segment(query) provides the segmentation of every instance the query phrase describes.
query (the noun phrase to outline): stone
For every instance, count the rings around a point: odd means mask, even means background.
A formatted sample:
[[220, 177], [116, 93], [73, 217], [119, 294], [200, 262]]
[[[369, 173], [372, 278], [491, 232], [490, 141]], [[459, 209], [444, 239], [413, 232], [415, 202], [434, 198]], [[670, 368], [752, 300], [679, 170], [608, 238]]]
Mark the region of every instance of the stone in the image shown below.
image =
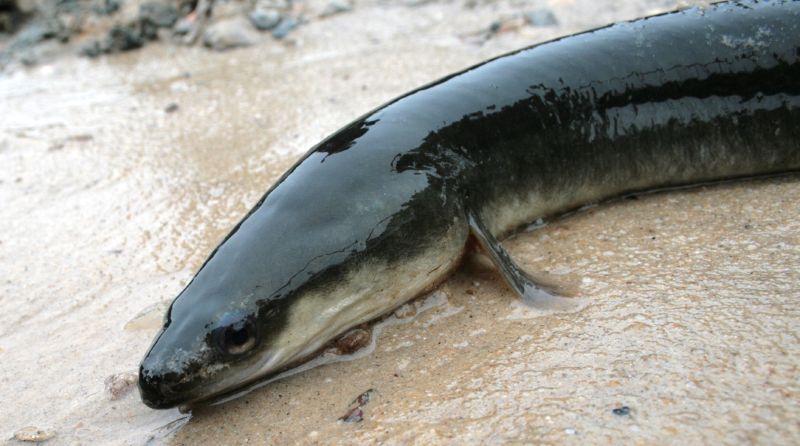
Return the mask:
[[241, 17], [236, 17], [215, 23], [208, 27], [203, 38], [203, 44], [212, 49], [220, 51], [240, 47], [249, 46], [255, 44], [259, 38], [257, 32], [253, 30], [247, 20]]
[[280, 13], [273, 9], [254, 9], [248, 16], [253, 26], [260, 31], [264, 31], [273, 29], [280, 23], [282, 18]]

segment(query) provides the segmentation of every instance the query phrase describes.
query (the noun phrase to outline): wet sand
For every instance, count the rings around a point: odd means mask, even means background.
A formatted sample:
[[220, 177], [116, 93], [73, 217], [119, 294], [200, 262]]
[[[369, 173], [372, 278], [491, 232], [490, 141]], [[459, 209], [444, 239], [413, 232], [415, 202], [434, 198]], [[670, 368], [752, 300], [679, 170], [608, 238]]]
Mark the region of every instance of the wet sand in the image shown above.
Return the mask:
[[[651, 195], [600, 205], [504, 242], [523, 266], [577, 283], [587, 304], [577, 312], [545, 314], [523, 307], [476, 255], [427, 301], [438, 304], [409, 322], [385, 328], [373, 353], [361, 359], [321, 367], [270, 385], [230, 403], [193, 412], [190, 419], [176, 411], [153, 411], [142, 404], [135, 389], [120, 388], [114, 400], [104, 381], [114, 374], [133, 373], [158, 327], [163, 307], [180, 291], [211, 250], [278, 176], [317, 141], [366, 111], [417, 86], [490, 57], [543, 40], [619, 20], [674, 8], [674, 2], [642, 2], [616, 10], [606, 2], [555, 1], [548, 3], [562, 24], [557, 27], [516, 29], [477, 45], [471, 35], [520, 8], [507, 3], [465, 5], [432, 3], [414, 7], [369, 5], [298, 29], [289, 40], [226, 53], [159, 45], [95, 61], [67, 58], [50, 65], [0, 75], [0, 283], [0, 438], [7, 439], [27, 425], [55, 433], [46, 444], [241, 443], [401, 444], [530, 443], [796, 444], [800, 439], [800, 383], [798, 369], [800, 313], [800, 176], [754, 180]], [[339, 423], [354, 398], [373, 388], [361, 423]]]

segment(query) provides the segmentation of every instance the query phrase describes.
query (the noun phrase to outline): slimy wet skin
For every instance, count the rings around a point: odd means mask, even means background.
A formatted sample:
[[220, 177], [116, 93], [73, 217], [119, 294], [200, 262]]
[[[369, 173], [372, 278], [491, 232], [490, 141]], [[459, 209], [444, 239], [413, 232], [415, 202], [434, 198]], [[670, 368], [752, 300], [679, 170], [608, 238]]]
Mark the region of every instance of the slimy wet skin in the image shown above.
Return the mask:
[[144, 403], [155, 408], [198, 405], [272, 375], [311, 356], [332, 339], [349, 328], [382, 315], [440, 282], [457, 266], [471, 237], [475, 238], [519, 296], [535, 304], [551, 297], [505, 254], [497, 238], [538, 218], [626, 192], [800, 169], [800, 5], [797, 1], [768, 3], [718, 4], [704, 10], [687, 10], [616, 25], [546, 43], [491, 60], [410, 93], [362, 117], [317, 145], [283, 176], [217, 248], [168, 310], [165, 324], [141, 364], [139, 386]]

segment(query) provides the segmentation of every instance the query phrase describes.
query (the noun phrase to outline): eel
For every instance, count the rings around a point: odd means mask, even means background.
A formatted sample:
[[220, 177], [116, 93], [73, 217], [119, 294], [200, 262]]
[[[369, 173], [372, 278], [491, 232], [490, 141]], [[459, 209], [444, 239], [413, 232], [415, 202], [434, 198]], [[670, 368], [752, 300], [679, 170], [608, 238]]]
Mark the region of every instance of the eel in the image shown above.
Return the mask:
[[143, 402], [152, 408], [195, 407], [305, 361], [346, 330], [380, 316], [442, 282], [476, 241], [486, 252], [504, 279], [519, 296], [537, 306], [560, 298], [515, 264], [498, 240], [526, 223], [607, 198], [636, 191], [800, 170], [800, 1], [743, 1], [677, 11], [614, 25], [550, 41], [489, 60], [404, 95], [364, 115], [312, 148], [268, 190], [214, 251], [168, 309], [163, 326], [140, 365], [139, 388]]

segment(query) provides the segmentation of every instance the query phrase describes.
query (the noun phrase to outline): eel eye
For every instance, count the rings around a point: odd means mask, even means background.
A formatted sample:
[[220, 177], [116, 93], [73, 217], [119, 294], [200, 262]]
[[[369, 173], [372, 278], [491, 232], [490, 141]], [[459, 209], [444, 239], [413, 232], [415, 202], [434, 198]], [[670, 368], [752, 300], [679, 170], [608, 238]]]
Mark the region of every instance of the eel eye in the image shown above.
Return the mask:
[[221, 352], [228, 355], [240, 355], [252, 349], [256, 343], [256, 328], [251, 318], [245, 317], [216, 330], [216, 335], [217, 345]]

